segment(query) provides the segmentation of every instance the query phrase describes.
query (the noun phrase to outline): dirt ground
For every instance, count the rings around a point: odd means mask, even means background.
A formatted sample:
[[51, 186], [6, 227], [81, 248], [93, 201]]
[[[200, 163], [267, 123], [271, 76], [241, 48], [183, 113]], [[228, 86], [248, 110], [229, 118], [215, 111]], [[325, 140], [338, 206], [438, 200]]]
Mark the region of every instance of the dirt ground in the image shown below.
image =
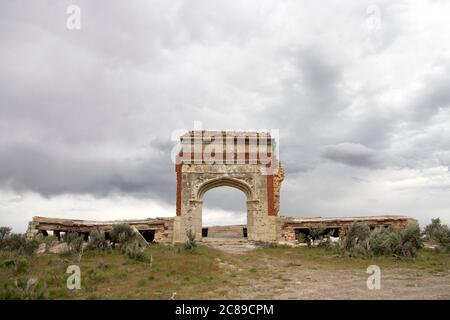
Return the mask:
[[363, 271], [314, 271], [284, 268], [283, 272], [289, 272], [290, 276], [287, 280], [276, 278], [268, 279], [252, 284], [248, 287], [236, 291], [232, 298], [241, 299], [359, 299], [450, 299], [450, 275], [442, 276], [427, 276], [423, 277], [414, 275], [409, 270], [399, 271], [401, 270], [391, 271], [382, 274], [380, 290], [368, 290], [366, 286], [367, 274]]
[[[235, 299], [450, 299], [450, 272], [449, 265], [430, 271], [428, 266], [422, 266], [420, 261], [415, 266], [414, 262], [405, 264], [388, 261], [387, 266], [381, 265], [381, 288], [377, 290], [369, 290], [366, 283], [370, 274], [366, 273], [367, 266], [379, 261], [360, 261], [354, 266], [349, 265], [347, 261], [334, 261], [331, 266], [320, 261], [307, 261], [303, 258], [289, 257], [293, 250], [288, 248], [284, 250], [280, 257], [258, 253], [255, 246], [245, 241], [226, 241], [215, 240], [206, 242], [206, 244], [234, 256], [244, 256], [253, 255], [252, 265], [258, 265], [255, 269], [255, 278], [245, 280], [228, 294], [226, 298]], [[233, 269], [233, 265], [222, 262], [222, 269]], [[308, 248], [294, 248], [300, 250], [308, 251]], [[258, 263], [259, 255], [263, 260]]]
[[[421, 249], [414, 259], [396, 259], [392, 257], [351, 257], [339, 255], [324, 248], [293, 247], [249, 242], [245, 240], [225, 240], [209, 239], [201, 242], [194, 251], [186, 250], [183, 245], [171, 245], [153, 244], [146, 249], [147, 261], [135, 261], [117, 250], [109, 252], [86, 251], [81, 260], [79, 254], [65, 254], [45, 253], [29, 257], [21, 256], [17, 257], [6, 252], [0, 252], [0, 298], [8, 299], [15, 298], [32, 299], [28, 291], [18, 290], [17, 283], [24, 283], [32, 278], [38, 280], [42, 290], [33, 290], [44, 294], [45, 299], [163, 299], [316, 299], [450, 299], [450, 253]], [[381, 271], [381, 289], [369, 290], [366, 283], [369, 276], [366, 272], [369, 265], [378, 265]], [[68, 266], [79, 265], [81, 272], [81, 290], [67, 289]], [[10, 263], [17, 260], [17, 267], [20, 261], [26, 262], [21, 270]]]

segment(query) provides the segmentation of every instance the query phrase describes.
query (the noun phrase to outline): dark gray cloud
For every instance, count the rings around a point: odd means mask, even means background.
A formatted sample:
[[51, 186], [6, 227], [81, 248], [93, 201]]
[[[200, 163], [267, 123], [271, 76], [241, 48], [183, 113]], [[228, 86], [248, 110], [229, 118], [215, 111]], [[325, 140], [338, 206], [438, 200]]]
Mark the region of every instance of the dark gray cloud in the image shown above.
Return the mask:
[[324, 157], [331, 160], [341, 162], [348, 165], [375, 168], [381, 165], [380, 159], [375, 150], [370, 149], [365, 146], [360, 144], [350, 143], [342, 143], [340, 144], [326, 147], [323, 153]]
[[448, 62], [436, 62], [439, 64], [434, 67], [438, 69], [442, 68], [438, 74], [424, 77], [423, 83], [427, 85], [423, 87], [417, 95], [415, 101], [412, 102], [413, 113], [412, 114], [412, 120], [421, 123], [423, 123], [438, 113], [450, 107], [450, 71]]
[[25, 145], [20, 145], [0, 149], [0, 180], [4, 186], [21, 192], [28, 191], [33, 191], [47, 197], [63, 194], [91, 194], [99, 197], [103, 197], [113, 193], [124, 193], [138, 197], [155, 197], [170, 201], [175, 192], [173, 172], [173, 168], [167, 160], [171, 156], [164, 150], [159, 154], [151, 150], [146, 151], [143, 157], [116, 158], [106, 155], [99, 155], [95, 157], [72, 153], [64, 150], [52, 149], [42, 145], [37, 146]]

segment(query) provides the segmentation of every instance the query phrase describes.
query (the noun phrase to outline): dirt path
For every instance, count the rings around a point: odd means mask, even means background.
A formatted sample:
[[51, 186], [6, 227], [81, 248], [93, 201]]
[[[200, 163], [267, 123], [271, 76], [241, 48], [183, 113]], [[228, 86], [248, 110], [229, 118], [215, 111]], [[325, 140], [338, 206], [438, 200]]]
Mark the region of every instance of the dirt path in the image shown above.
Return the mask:
[[[446, 270], [433, 274], [416, 270], [400, 268], [381, 269], [381, 288], [377, 290], [369, 290], [366, 283], [369, 276], [366, 272], [366, 267], [346, 270], [339, 270], [339, 264], [334, 268], [322, 268], [320, 264], [312, 267], [306, 260], [306, 264], [297, 264], [290, 262], [289, 256], [277, 259], [266, 255], [253, 254], [251, 263], [241, 263], [231, 264], [226, 261], [219, 261], [220, 266], [237, 274], [233, 288], [226, 298], [235, 299], [450, 299], [450, 270]], [[205, 242], [205, 244], [239, 257], [248, 254], [258, 247], [246, 241], [226, 240], [215, 239]], [[247, 277], [243, 274], [250, 269], [256, 275]]]
[[244, 239], [235, 239], [213, 238], [205, 238], [201, 240], [204, 244], [227, 253], [236, 254], [244, 254], [249, 251], [253, 250], [257, 248], [254, 244]]
[[450, 275], [436, 276], [410, 277], [411, 271], [407, 270], [402, 271], [396, 270], [387, 272], [381, 277], [381, 290], [368, 290], [366, 284], [368, 275], [363, 271], [342, 271], [302, 270], [280, 270], [280, 273], [284, 271], [286, 276], [278, 276], [261, 279], [261, 281], [250, 283], [248, 287], [240, 287], [231, 297], [238, 299], [450, 299]]

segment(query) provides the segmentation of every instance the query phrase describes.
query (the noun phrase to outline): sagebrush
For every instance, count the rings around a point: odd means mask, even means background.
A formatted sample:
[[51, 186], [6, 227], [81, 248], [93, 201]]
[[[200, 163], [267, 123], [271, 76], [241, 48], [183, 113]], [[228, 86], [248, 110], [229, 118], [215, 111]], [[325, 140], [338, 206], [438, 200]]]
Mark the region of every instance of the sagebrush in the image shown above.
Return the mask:
[[197, 245], [195, 237], [195, 235], [189, 228], [186, 233], [187, 239], [184, 246], [184, 249], [189, 251], [193, 251], [196, 249]]
[[65, 240], [70, 251], [74, 253], [79, 253], [81, 252], [83, 247], [84, 239], [83, 235], [79, 235], [78, 233], [74, 232], [70, 232], [66, 234]]
[[440, 218], [432, 219], [431, 224], [427, 225], [424, 230], [424, 234], [427, 240], [437, 244], [437, 245], [450, 251], [450, 230], [447, 225], [441, 223]]
[[107, 239], [106, 241], [105, 233], [98, 229], [95, 229], [90, 232], [90, 235], [87, 247], [89, 250], [106, 251], [111, 252], [112, 248], [110, 243]]
[[420, 229], [417, 224], [411, 225], [404, 228], [380, 227], [370, 230], [368, 226], [359, 222], [354, 222], [349, 228], [346, 235], [341, 238], [340, 241], [333, 245], [334, 249], [338, 249], [342, 253], [352, 255], [385, 256], [408, 257], [414, 257], [419, 249], [423, 247], [423, 242]]
[[111, 238], [113, 243], [118, 243], [120, 244], [122, 249], [125, 250], [128, 245], [131, 241], [134, 233], [131, 226], [127, 224], [117, 224], [113, 226], [111, 233]]

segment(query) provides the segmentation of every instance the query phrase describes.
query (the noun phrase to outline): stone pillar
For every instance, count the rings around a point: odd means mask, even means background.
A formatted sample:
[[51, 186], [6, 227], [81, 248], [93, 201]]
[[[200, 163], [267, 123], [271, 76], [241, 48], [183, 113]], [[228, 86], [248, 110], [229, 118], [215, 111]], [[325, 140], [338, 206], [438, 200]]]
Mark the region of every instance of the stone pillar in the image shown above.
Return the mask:
[[183, 224], [182, 217], [178, 216], [176, 216], [173, 221], [173, 230], [172, 243], [178, 243], [183, 241], [183, 227], [182, 229]]
[[35, 237], [39, 234], [39, 230], [37, 228], [37, 224], [34, 220], [34, 217], [33, 220], [30, 222], [29, 223], [28, 228], [26, 234], [27, 239], [31, 239]]
[[203, 202], [201, 200], [197, 200], [191, 199], [189, 202], [189, 207], [182, 216], [182, 221], [184, 226], [184, 230], [181, 230], [182, 234], [181, 236], [185, 241], [186, 237], [186, 231], [191, 230], [195, 236], [196, 240], [201, 240], [202, 236], [202, 206]]
[[257, 206], [259, 202], [258, 200], [248, 200], [247, 203], [247, 239], [250, 240], [254, 241], [255, 240], [259, 240], [256, 235], [256, 230], [258, 230], [258, 225], [257, 227], [258, 222], [256, 221], [255, 220], [257, 210]]

